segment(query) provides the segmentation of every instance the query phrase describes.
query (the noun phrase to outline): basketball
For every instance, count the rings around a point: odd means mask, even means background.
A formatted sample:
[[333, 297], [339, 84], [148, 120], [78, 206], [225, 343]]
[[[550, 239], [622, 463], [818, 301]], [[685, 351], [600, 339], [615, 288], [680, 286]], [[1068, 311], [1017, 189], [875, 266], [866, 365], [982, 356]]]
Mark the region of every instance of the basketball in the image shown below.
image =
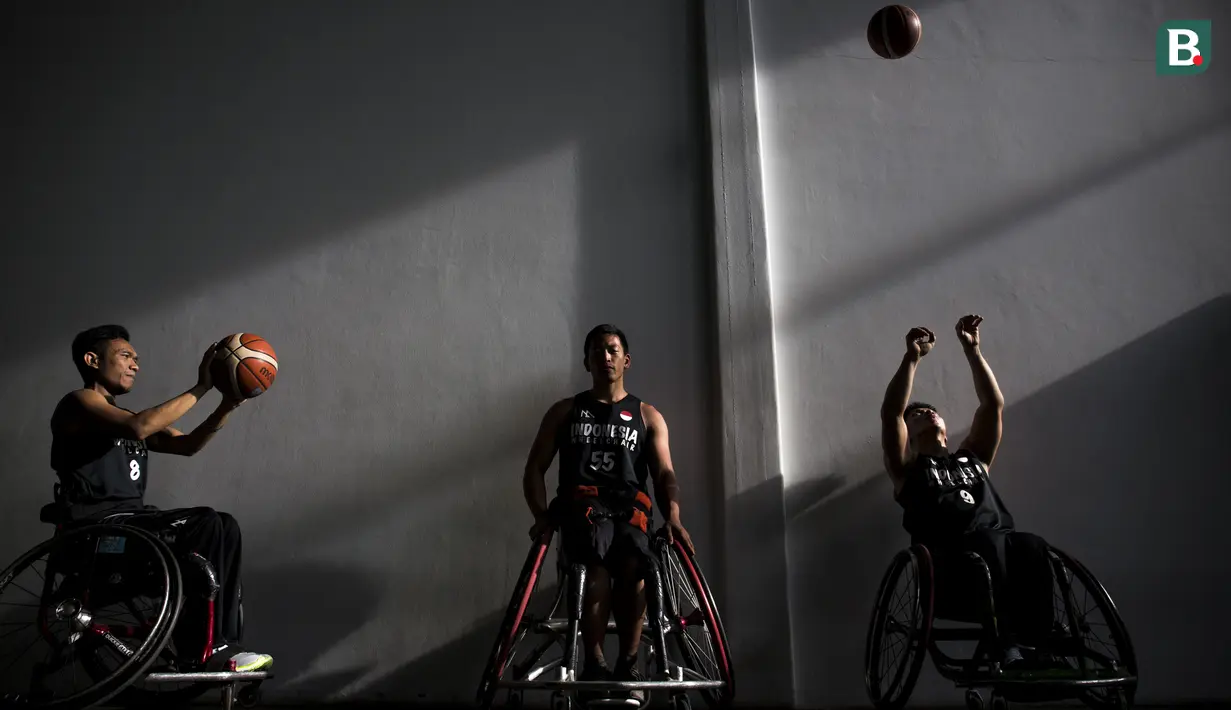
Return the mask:
[[278, 370], [278, 363], [275, 352], [271, 345], [258, 335], [247, 333], [236, 333], [222, 339], [217, 346], [210, 372], [214, 386], [225, 396], [240, 399], [251, 399], [267, 391], [274, 381]]
[[881, 57], [887, 59], [897, 59], [907, 56], [916, 48], [921, 38], [922, 31], [920, 18], [914, 10], [904, 5], [890, 5], [882, 8], [874, 14], [868, 24], [867, 33], [868, 42], [874, 52]]

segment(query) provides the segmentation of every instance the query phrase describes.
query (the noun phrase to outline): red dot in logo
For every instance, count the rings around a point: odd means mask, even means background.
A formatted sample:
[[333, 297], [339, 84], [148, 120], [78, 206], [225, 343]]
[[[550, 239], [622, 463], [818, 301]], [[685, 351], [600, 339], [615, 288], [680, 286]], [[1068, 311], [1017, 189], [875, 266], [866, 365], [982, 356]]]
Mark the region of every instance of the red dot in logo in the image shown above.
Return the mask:
[[1198, 66], [1202, 64], [1203, 62], [1203, 58], [1201, 55], [1197, 55], [1193, 57], [1193, 63]]

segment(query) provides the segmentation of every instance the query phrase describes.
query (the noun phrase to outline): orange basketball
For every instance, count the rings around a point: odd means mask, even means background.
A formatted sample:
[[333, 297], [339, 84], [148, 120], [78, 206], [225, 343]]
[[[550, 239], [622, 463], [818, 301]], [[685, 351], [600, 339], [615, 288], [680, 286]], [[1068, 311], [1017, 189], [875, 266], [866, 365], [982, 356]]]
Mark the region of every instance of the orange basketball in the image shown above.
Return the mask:
[[882, 58], [893, 59], [905, 57], [916, 48], [921, 38], [922, 31], [920, 18], [914, 10], [904, 5], [890, 5], [882, 8], [873, 15], [867, 27], [867, 39], [873, 51]]
[[250, 333], [237, 333], [226, 337], [218, 343], [211, 369], [211, 376], [215, 388], [226, 396], [243, 399], [249, 399], [259, 396], [271, 387], [278, 372], [278, 362], [272, 346], [261, 337]]

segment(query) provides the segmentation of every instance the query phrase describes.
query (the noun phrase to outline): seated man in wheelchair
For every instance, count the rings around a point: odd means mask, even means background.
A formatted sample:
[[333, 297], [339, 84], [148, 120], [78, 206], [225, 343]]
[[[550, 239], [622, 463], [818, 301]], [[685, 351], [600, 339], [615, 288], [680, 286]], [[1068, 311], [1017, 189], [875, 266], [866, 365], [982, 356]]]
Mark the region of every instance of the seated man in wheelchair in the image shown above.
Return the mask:
[[914, 543], [925, 545], [936, 555], [975, 552], [989, 565], [1003, 647], [1002, 669], [1048, 666], [1052, 661], [1040, 646], [1050, 633], [1052, 621], [1052, 575], [1046, 542], [1038, 536], [1015, 530], [1013, 518], [996, 492], [988, 475], [1001, 440], [1003, 400], [992, 371], [980, 352], [979, 316], [969, 315], [960, 319], [955, 328], [972, 372], [979, 403], [968, 435], [955, 452], [949, 452], [946, 425], [935, 407], [919, 402], [908, 404], [918, 363], [935, 345], [935, 335], [927, 328], [912, 328], [906, 336], [907, 352], [887, 389], [881, 411], [884, 461], [893, 483], [895, 499], [904, 510], [903, 525]]
[[65, 525], [74, 526], [106, 521], [135, 526], [160, 534], [181, 561], [194, 552], [212, 564], [218, 585], [214, 620], [210, 620], [201, 598], [206, 594], [199, 586], [210, 582], [197, 578], [195, 566], [184, 565], [184, 583], [188, 599], [178, 620], [173, 638], [178, 648], [203, 648], [213, 621], [213, 652], [198, 671], [256, 671], [272, 665], [272, 656], [245, 650], [238, 645], [241, 625], [239, 608], [241, 547], [240, 529], [232, 516], [204, 506], [163, 511], [143, 503], [149, 472], [149, 451], [190, 456], [201, 450], [223, 426], [242, 401], [226, 399], [192, 432], [185, 434], [171, 427], [212, 388], [209, 367], [215, 350], [212, 344], [201, 359], [197, 382], [191, 389], [159, 405], [135, 413], [116, 404], [116, 398], [132, 390], [140, 363], [125, 327], [107, 324], [80, 332], [72, 343], [72, 359], [83, 380], [83, 387], [63, 396], [52, 415], [51, 465], [60, 479], [58, 500], [59, 516]]
[[[644, 581], [652, 561], [648, 528], [651, 501], [646, 489], [647, 478], [653, 477], [658, 504], [667, 510], [665, 531], [669, 541], [678, 537], [691, 552], [694, 547], [679, 518], [678, 488], [672, 466], [665, 419], [655, 408], [624, 390], [624, 375], [631, 362], [625, 334], [613, 326], [599, 325], [584, 340], [584, 365], [594, 381], [592, 389], [555, 403], [546, 414], [530, 451], [523, 482], [525, 496], [535, 521], [529, 535], [535, 540], [549, 528], [560, 529], [565, 565], [581, 564], [586, 566], [586, 585], [581, 630], [586, 659], [580, 681], [640, 681], [637, 664], [645, 608]], [[610, 611], [614, 612], [621, 651], [613, 672], [605, 662], [603, 646]], [[548, 505], [544, 476], [558, 450], [560, 455], [557, 497]], [[628, 696], [640, 702], [645, 693], [635, 689]]]

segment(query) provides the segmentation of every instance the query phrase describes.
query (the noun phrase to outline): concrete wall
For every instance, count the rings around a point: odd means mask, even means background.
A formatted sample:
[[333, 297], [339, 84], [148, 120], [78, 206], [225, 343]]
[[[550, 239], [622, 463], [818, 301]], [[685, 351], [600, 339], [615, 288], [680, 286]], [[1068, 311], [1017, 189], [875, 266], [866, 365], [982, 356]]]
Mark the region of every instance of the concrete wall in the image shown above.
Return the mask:
[[[954, 443], [965, 433], [976, 399], [952, 326], [965, 313], [983, 314], [983, 348], [1007, 398], [1005, 437], [994, 477], [1019, 523], [1084, 560], [1112, 593], [1134, 638], [1141, 668], [1140, 702], [1231, 696], [1224, 668], [1231, 658], [1218, 628], [1231, 580], [1222, 562], [1229, 539], [1220, 521], [1230, 489], [1221, 445], [1231, 421], [1225, 402], [1231, 283], [1230, 207], [1224, 201], [1231, 172], [1231, 90], [1218, 57], [1202, 76], [1158, 77], [1154, 67], [1155, 31], [1167, 19], [1212, 18], [1214, 28], [1231, 26], [1229, 9], [1219, 2], [920, 2], [925, 38], [914, 55], [896, 62], [878, 59], [863, 35], [878, 2], [752, 2], [781, 428], [796, 702], [806, 707], [864, 703], [862, 651], [875, 588], [893, 553], [908, 543], [880, 461], [877, 410], [912, 325], [930, 326], [940, 341], [921, 366], [914, 394], [944, 408]], [[928, 664], [915, 700], [960, 702], [960, 692], [939, 680]], [[749, 343], [761, 325], [746, 324]]]
[[[152, 406], [190, 387], [206, 343], [235, 331], [257, 332], [275, 345], [282, 367], [273, 390], [239, 410], [212, 446], [192, 460], [155, 459], [148, 502], [162, 506], [209, 505], [235, 513], [245, 531], [247, 642], [278, 659], [271, 695], [470, 701], [529, 542], [519, 479], [527, 449], [549, 403], [589, 386], [581, 364], [581, 338], [594, 323], [612, 321], [627, 330], [634, 354], [629, 386], [665, 413], [682, 488], [684, 517], [707, 567], [717, 567], [712, 436], [710, 246], [707, 240], [697, 7], [692, 3], [626, 2], [604, 9], [558, 1], [511, 5], [452, 0], [446, 3], [278, 4], [23, 4], [7, 30], [3, 64], [7, 123], [1, 223], [8, 249], [0, 281], [5, 309], [0, 443], [6, 453], [0, 559], [7, 561], [51, 532], [35, 516], [51, 493], [48, 419], [59, 396], [78, 385], [68, 354], [71, 337], [87, 325], [117, 321], [130, 327], [144, 367], [128, 407]], [[215, 405], [216, 394], [181, 420], [191, 428]]]

